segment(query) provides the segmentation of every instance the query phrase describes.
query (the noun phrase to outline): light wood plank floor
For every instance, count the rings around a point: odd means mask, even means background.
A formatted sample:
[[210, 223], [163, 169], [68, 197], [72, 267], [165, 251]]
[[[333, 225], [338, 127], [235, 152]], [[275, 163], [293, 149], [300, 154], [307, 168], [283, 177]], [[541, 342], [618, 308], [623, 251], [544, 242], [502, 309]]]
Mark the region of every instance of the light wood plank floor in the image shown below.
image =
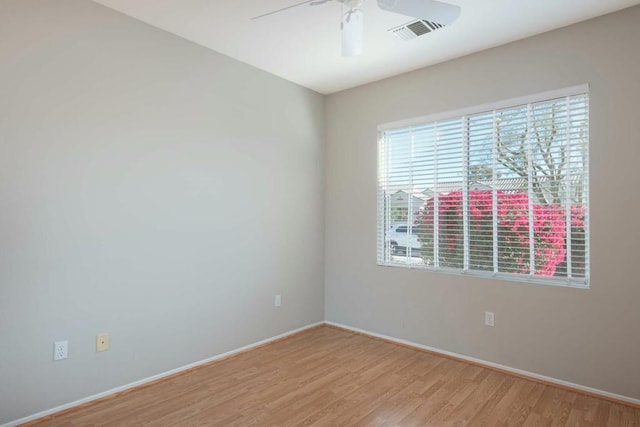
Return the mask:
[[167, 426], [211, 425], [220, 426], [271, 426], [306, 425], [329, 426], [461, 426], [640, 426], [640, 410], [522, 379], [484, 368], [327, 327], [320, 327], [278, 342], [199, 369], [178, 377], [50, 419], [40, 424], [50, 426], [111, 426], [130, 425]]

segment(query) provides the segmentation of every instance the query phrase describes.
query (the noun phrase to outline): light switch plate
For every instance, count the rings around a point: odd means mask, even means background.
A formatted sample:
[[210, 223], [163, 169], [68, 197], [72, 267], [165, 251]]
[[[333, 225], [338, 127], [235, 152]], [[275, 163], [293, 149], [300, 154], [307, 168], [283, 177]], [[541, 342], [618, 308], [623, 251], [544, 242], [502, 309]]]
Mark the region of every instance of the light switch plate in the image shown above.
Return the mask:
[[101, 352], [106, 351], [109, 349], [109, 334], [107, 333], [102, 333], [97, 335], [96, 350], [97, 352]]

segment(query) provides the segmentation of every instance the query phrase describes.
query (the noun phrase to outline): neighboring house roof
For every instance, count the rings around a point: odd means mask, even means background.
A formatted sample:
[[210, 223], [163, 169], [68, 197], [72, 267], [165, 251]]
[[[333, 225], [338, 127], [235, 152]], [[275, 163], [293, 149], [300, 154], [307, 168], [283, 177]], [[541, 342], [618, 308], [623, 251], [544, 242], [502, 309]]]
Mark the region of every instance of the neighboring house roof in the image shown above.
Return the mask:
[[[528, 192], [528, 179], [525, 177], [513, 177], [509, 178], [499, 178], [494, 181], [490, 180], [474, 181], [469, 184], [469, 191], [476, 191], [491, 190], [495, 187], [498, 191], [509, 193], [522, 192]], [[446, 194], [455, 191], [461, 191], [463, 187], [463, 181], [449, 182], [439, 183], [434, 188], [426, 189], [423, 193], [427, 198], [431, 198], [436, 191], [440, 194]], [[551, 196], [551, 190], [550, 186], [553, 181], [550, 177], [537, 177], [537, 179], [545, 196]], [[581, 189], [583, 176], [579, 175], [575, 175], [571, 177], [571, 184], [574, 189]]]
[[[435, 188], [431, 189], [427, 189], [422, 192], [428, 199], [434, 196], [434, 192], [443, 193], [448, 193], [456, 191], [461, 191], [463, 186], [463, 182], [457, 181], [459, 182], [451, 182], [439, 183]], [[493, 187], [490, 185], [476, 181], [470, 182], [469, 189], [471, 191], [476, 191], [491, 190]]]
[[[426, 200], [431, 199], [436, 191], [440, 194], [447, 194], [456, 191], [462, 191], [463, 185], [463, 181], [453, 181], [451, 182], [440, 182], [435, 188], [419, 189], [399, 189], [389, 195], [391, 207], [408, 207], [409, 195], [413, 196], [412, 206], [421, 206]], [[499, 191], [507, 193], [528, 192], [528, 182], [526, 177], [510, 177], [508, 178], [499, 178], [495, 180], [495, 188]], [[484, 191], [493, 189], [494, 180], [480, 180], [469, 183], [469, 191]], [[553, 192], [550, 187], [553, 180], [547, 177], [540, 177], [537, 179], [541, 186], [542, 192], [547, 199], [551, 200]], [[571, 184], [575, 196], [583, 190], [582, 175], [573, 175], [571, 180]], [[542, 203], [550, 201], [538, 201]]]

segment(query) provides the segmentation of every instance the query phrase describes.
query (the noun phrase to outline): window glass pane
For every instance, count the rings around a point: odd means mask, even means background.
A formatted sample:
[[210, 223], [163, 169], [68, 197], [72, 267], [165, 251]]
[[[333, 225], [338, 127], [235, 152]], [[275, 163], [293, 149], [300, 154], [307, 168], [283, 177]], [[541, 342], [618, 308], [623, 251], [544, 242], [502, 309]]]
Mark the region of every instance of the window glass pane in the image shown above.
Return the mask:
[[468, 179], [469, 190], [468, 195], [469, 247], [469, 266], [470, 270], [489, 271], [494, 271], [494, 256], [493, 239], [494, 231], [493, 222], [494, 172], [495, 168], [493, 155], [494, 147], [494, 112], [471, 115], [468, 119]]
[[496, 139], [496, 187], [498, 191], [497, 198], [497, 224], [498, 272], [526, 274], [530, 273], [529, 205], [528, 191], [529, 187], [529, 173], [527, 136], [528, 110], [527, 105], [519, 107], [497, 111], [495, 115]]
[[436, 202], [438, 210], [439, 237], [438, 235], [439, 263], [440, 267], [462, 269], [464, 256], [463, 219], [462, 198], [464, 182], [463, 147], [462, 143], [464, 122], [460, 119], [446, 121], [438, 124], [437, 161], [436, 160], [437, 177], [431, 188], [437, 193]]

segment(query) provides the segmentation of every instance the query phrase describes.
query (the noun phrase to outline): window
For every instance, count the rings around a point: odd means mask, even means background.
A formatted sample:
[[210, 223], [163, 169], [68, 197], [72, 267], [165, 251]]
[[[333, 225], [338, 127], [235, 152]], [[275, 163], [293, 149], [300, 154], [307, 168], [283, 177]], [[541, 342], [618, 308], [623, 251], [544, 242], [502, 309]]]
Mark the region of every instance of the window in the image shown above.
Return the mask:
[[442, 272], [476, 275], [571, 286], [589, 287], [588, 159], [589, 101], [586, 85], [560, 91], [428, 119], [380, 127], [378, 187], [378, 265], [418, 268]]

